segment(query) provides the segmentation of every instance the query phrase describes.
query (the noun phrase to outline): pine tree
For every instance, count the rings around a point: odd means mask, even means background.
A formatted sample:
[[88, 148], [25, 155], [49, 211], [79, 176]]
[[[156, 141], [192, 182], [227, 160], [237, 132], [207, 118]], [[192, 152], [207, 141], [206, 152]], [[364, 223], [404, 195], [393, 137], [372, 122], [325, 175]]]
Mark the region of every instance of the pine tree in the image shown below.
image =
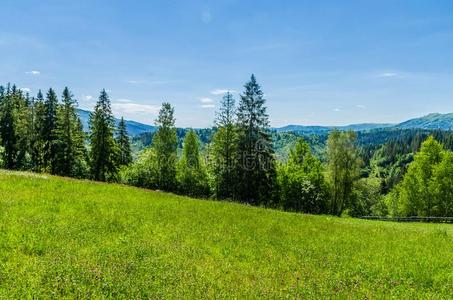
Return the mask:
[[182, 194], [198, 197], [204, 197], [209, 195], [209, 185], [206, 171], [200, 159], [200, 152], [199, 154], [200, 142], [198, 137], [194, 130], [189, 130], [185, 137], [182, 156], [178, 164], [178, 171], [177, 175], [179, 190]]
[[156, 163], [158, 176], [157, 183], [158, 188], [167, 191], [174, 191], [176, 186], [176, 173], [177, 151], [177, 138], [175, 125], [174, 110], [170, 103], [163, 103], [155, 123], [159, 127], [153, 138], [153, 146], [157, 159]]
[[33, 104], [34, 123], [33, 121], [33, 135], [31, 149], [31, 166], [32, 170], [39, 172], [43, 172], [45, 167], [44, 158], [44, 152], [46, 139], [46, 134], [44, 130], [44, 123], [46, 114], [45, 111], [44, 98], [40, 89]]
[[250, 80], [245, 86], [245, 90], [241, 97], [237, 113], [238, 139], [238, 158], [236, 164], [236, 168], [238, 183], [236, 191], [236, 198], [241, 201], [259, 205], [263, 204], [268, 205], [272, 204], [275, 196], [276, 178], [275, 161], [271, 137], [269, 130], [269, 120], [266, 112], [265, 101], [262, 91], [253, 74]]
[[81, 164], [85, 164], [80, 160], [84, 160], [84, 145], [83, 132], [80, 127], [79, 119], [76, 113], [76, 108], [77, 102], [67, 87], [63, 90], [62, 99], [62, 103], [57, 112], [57, 121], [54, 133], [56, 140], [56, 151], [54, 171], [57, 174], [64, 176], [81, 177], [80, 171], [78, 167]]
[[5, 168], [12, 169], [16, 169], [16, 160], [18, 152], [17, 142], [18, 138], [17, 127], [17, 112], [15, 103], [14, 99], [14, 95], [9, 84], [8, 85], [5, 93], [2, 89], [0, 125], [0, 135], [3, 148], [3, 161]]
[[116, 141], [119, 147], [119, 153], [118, 162], [120, 166], [127, 165], [129, 165], [132, 161], [132, 154], [130, 142], [129, 137], [127, 131], [126, 124], [124, 118], [122, 117], [118, 125], [118, 127]]
[[55, 132], [57, 124], [58, 99], [55, 91], [51, 88], [47, 93], [45, 102], [44, 103], [44, 115], [42, 133], [42, 138], [44, 142], [44, 165], [47, 172], [55, 173], [56, 145], [56, 140]]
[[103, 181], [116, 179], [118, 168], [116, 161], [117, 161], [118, 149], [114, 137], [114, 119], [109, 98], [105, 90], [102, 90], [100, 94], [99, 99], [95, 106], [94, 111], [90, 116], [90, 135], [91, 147], [90, 156], [91, 172], [93, 179]]
[[220, 108], [215, 121], [217, 127], [217, 131], [212, 138], [210, 158], [210, 170], [213, 176], [213, 186], [215, 197], [220, 199], [233, 198], [233, 194], [235, 183], [235, 177], [233, 171], [234, 162], [236, 161], [237, 149], [237, 133], [235, 125], [235, 102], [231, 93], [227, 92], [223, 97]]

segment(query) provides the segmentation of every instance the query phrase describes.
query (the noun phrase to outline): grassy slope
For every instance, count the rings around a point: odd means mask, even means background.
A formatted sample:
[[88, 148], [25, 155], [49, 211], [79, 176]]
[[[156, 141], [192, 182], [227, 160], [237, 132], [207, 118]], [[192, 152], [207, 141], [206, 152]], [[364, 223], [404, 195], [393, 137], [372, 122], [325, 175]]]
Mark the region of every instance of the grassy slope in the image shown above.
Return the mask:
[[0, 297], [47, 296], [86, 296], [185, 297], [268, 297], [297, 296], [315, 298], [326, 296], [373, 298], [393, 295], [401, 297], [453, 297], [453, 225], [388, 223], [286, 213], [228, 203], [198, 200], [161, 193], [126, 187], [27, 174], [0, 172]]

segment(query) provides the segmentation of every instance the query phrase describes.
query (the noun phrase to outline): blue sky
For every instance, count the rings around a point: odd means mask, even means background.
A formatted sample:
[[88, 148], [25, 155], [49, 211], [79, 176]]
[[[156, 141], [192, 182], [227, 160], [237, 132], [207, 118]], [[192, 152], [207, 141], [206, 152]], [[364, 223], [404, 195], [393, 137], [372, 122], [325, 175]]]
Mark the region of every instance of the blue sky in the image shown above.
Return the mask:
[[116, 115], [152, 124], [161, 102], [168, 101], [175, 105], [178, 126], [206, 127], [212, 125], [215, 110], [223, 90], [235, 91], [236, 99], [244, 84], [254, 72], [265, 93], [272, 125], [303, 124], [337, 125], [364, 122], [396, 122], [434, 112], [453, 112], [453, 2], [449, 1], [245, 1], [37, 1], [17, 1], [3, 0], [0, 22], [0, 83], [15, 82], [18, 86], [35, 94], [39, 88], [53, 87], [60, 92], [67, 84], [77, 97], [81, 108], [92, 109], [101, 88], [108, 89]]

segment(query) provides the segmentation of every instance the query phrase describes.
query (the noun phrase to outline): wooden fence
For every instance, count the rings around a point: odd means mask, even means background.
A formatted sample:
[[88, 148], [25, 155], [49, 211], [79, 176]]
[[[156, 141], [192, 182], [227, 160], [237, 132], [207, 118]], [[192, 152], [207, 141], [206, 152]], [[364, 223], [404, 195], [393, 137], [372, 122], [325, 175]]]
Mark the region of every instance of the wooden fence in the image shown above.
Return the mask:
[[374, 220], [386, 221], [405, 222], [417, 222], [438, 223], [452, 223], [453, 225], [453, 217], [414, 217], [416, 216], [410, 217], [390, 217], [370, 216], [362, 216], [361, 219]]

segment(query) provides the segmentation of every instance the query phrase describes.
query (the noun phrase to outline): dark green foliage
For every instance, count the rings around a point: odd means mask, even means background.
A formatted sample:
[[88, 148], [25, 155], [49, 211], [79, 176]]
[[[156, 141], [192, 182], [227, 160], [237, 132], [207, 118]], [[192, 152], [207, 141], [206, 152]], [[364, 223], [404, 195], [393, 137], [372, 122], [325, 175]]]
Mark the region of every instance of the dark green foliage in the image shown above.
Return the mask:
[[287, 164], [280, 166], [278, 174], [278, 180], [280, 188], [280, 204], [285, 210], [298, 211], [308, 213], [327, 213], [328, 195], [328, 188], [324, 178], [322, 165], [320, 161], [312, 155], [310, 148], [307, 142], [300, 138], [293, 149], [291, 149], [289, 160]]
[[118, 164], [121, 166], [125, 165], [129, 165], [132, 161], [132, 154], [130, 142], [126, 127], [126, 124], [123, 117], [122, 117], [118, 125], [118, 126], [116, 138], [117, 145], [118, 143], [119, 151]]
[[86, 174], [87, 164], [85, 160], [86, 156], [85, 141], [85, 135], [81, 127], [81, 123], [76, 113], [76, 107], [77, 103], [69, 89], [66, 87], [63, 92], [62, 99], [62, 105], [58, 108], [57, 115], [57, 120], [56, 127], [54, 131], [55, 143], [55, 152], [56, 150], [53, 172], [58, 175], [83, 178]]
[[237, 112], [238, 145], [237, 152], [237, 159], [235, 165], [235, 170], [238, 182], [234, 197], [240, 201], [257, 205], [272, 205], [273, 203], [276, 190], [276, 175], [274, 154], [269, 126], [269, 119], [266, 111], [264, 95], [254, 75], [252, 75], [250, 81], [244, 86], [245, 90], [241, 96]]
[[42, 131], [42, 138], [44, 142], [44, 157], [45, 169], [50, 172], [55, 174], [56, 162], [56, 143], [57, 139], [55, 133], [57, 125], [57, 121], [58, 99], [55, 92], [52, 88], [48, 90], [44, 104], [44, 115]]
[[205, 167], [202, 161], [201, 162], [199, 152], [200, 144], [199, 140], [195, 132], [192, 130], [188, 132], [184, 142], [183, 150], [181, 158], [178, 164], [177, 173], [178, 189], [180, 193], [187, 195], [198, 197], [208, 197], [210, 192], [209, 188], [208, 179]]
[[156, 156], [156, 164], [158, 176], [157, 181], [157, 185], [160, 190], [173, 191], [176, 189], [176, 174], [177, 152], [177, 140], [174, 113], [174, 109], [170, 103], [163, 103], [155, 123], [158, 129], [153, 138], [153, 146]]
[[115, 180], [117, 176], [118, 166], [117, 167], [118, 147], [114, 138], [114, 121], [109, 98], [105, 90], [102, 90], [100, 94], [99, 99], [90, 118], [90, 139], [91, 143], [90, 156], [91, 172], [93, 179], [101, 181], [111, 180]]

